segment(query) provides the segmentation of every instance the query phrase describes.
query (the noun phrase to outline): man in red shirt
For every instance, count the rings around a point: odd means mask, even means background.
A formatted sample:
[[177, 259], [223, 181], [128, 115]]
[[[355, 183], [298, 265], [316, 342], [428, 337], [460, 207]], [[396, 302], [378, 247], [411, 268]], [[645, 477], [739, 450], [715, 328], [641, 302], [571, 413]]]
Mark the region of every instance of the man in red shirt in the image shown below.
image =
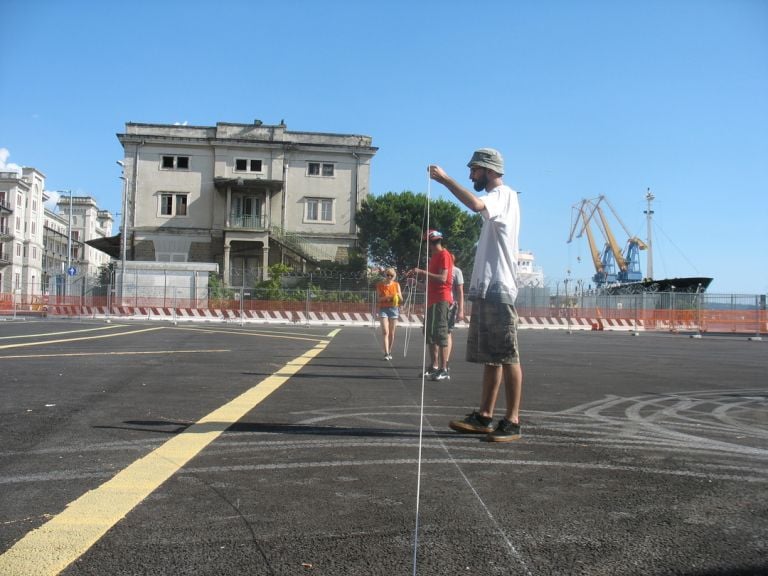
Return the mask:
[[450, 376], [447, 367], [446, 349], [448, 345], [448, 320], [449, 308], [452, 302], [453, 257], [443, 245], [443, 234], [436, 230], [429, 230], [426, 235], [429, 245], [431, 255], [427, 270], [415, 268], [410, 273], [418, 278], [427, 282], [427, 309], [425, 325], [426, 339], [430, 347], [431, 366], [424, 375], [436, 381], [449, 380]]

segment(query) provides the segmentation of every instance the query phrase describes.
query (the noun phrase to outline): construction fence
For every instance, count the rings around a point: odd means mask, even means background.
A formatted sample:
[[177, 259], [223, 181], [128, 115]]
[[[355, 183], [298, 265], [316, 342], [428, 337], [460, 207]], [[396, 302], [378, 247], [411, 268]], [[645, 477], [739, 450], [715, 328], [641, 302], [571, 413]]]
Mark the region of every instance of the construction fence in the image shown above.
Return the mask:
[[[277, 287], [186, 287], [179, 285], [150, 285], [133, 287], [129, 296], [121, 297], [119, 286], [86, 285], [68, 296], [29, 296], [0, 293], [0, 316], [5, 318], [45, 316], [50, 317], [79, 317], [163, 320], [203, 320], [208, 321], [353, 324], [375, 324], [377, 320], [376, 276], [346, 278], [306, 274], [286, 277]], [[522, 287], [516, 304], [522, 328], [589, 330], [625, 330], [762, 335], [768, 334], [768, 315], [765, 295], [726, 294], [654, 293], [627, 295], [603, 295], [590, 293], [552, 294], [549, 288]], [[410, 287], [403, 283], [405, 299], [401, 311], [403, 323], [420, 323], [424, 312], [424, 287]], [[465, 315], [471, 316], [471, 301], [465, 303]]]

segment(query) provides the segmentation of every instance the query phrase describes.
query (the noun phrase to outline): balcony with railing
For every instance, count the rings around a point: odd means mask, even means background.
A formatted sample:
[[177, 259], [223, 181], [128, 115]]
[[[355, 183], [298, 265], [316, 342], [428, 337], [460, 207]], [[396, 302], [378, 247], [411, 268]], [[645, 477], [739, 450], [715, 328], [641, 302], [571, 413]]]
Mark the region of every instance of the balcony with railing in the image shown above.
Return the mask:
[[267, 229], [267, 220], [265, 215], [247, 215], [240, 214], [236, 215], [231, 215], [229, 219], [229, 229], [248, 230], [254, 230], [263, 231]]
[[[277, 226], [269, 225], [266, 215], [231, 214], [228, 221], [227, 228], [230, 232], [267, 232], [270, 239], [288, 249], [303, 259], [316, 264], [322, 261], [334, 261], [333, 255], [297, 233], [287, 231]], [[242, 235], [238, 235], [238, 239], [242, 239]]]

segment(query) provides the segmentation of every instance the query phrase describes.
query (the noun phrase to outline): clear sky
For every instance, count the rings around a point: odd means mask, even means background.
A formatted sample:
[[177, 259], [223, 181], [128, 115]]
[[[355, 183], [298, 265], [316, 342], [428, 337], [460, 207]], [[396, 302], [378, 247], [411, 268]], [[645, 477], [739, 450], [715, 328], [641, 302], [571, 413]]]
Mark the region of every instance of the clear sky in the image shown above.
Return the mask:
[[[213, 125], [219, 122], [278, 124], [284, 118], [289, 130], [367, 134], [379, 149], [372, 163], [371, 194], [409, 190], [447, 197], [436, 184], [428, 185], [426, 167], [435, 162], [468, 186], [466, 163], [475, 147], [497, 147], [506, 158], [506, 182], [521, 192], [522, 221], [521, 248], [532, 251], [551, 285], [567, 276], [586, 279], [594, 272], [585, 241], [567, 244], [573, 204], [605, 194], [632, 233], [645, 239], [644, 194], [649, 187], [655, 196], [654, 274], [657, 278], [698, 275], [715, 277], [709, 292], [767, 293], [768, 284], [768, 0], [651, 0], [347, 1], [115, 1], [0, 0], [0, 169], [32, 165], [47, 175], [47, 188], [94, 196], [101, 207], [118, 214], [121, 204], [120, 145], [115, 136], [129, 122]], [[614, 232], [624, 241], [624, 231], [614, 222]]]

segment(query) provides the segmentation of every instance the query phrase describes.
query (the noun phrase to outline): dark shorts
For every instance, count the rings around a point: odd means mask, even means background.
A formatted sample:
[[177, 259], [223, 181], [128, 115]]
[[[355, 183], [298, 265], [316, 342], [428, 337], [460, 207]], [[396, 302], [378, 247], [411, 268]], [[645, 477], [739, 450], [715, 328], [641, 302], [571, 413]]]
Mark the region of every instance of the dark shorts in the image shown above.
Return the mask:
[[458, 304], [455, 302], [449, 306], [448, 319], [448, 331], [451, 332], [455, 326], [457, 318], [458, 312]]
[[466, 354], [466, 360], [470, 362], [495, 365], [508, 364], [520, 364], [519, 353], [517, 338], [518, 317], [514, 305], [475, 300], [472, 304]]
[[448, 346], [448, 317], [449, 303], [446, 301], [434, 303], [428, 307], [427, 312], [425, 328], [426, 340], [428, 344], [434, 344], [440, 346]]

